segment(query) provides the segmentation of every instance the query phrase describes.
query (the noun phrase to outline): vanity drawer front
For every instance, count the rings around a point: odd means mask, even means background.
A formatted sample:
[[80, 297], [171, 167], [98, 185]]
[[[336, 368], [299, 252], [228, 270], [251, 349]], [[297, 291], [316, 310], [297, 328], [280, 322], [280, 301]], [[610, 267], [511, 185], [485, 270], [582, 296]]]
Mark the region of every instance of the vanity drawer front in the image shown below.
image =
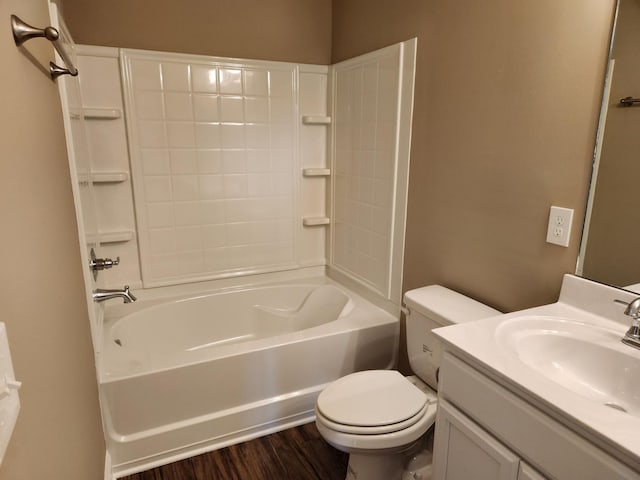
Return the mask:
[[640, 479], [640, 472], [634, 471], [584, 439], [566, 427], [518, 397], [454, 356], [447, 351], [443, 358], [440, 374], [439, 395], [460, 409], [546, 476], [560, 480], [629, 480]]

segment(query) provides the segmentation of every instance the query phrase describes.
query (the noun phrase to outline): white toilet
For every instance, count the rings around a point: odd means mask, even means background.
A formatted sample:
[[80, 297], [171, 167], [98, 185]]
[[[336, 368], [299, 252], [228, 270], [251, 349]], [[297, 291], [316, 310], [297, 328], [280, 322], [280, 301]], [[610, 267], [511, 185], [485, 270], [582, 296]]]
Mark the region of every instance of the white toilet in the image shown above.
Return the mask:
[[[406, 377], [394, 370], [373, 370], [354, 373], [341, 378], [327, 386], [318, 397], [315, 410], [317, 428], [325, 440], [334, 447], [350, 454], [346, 480], [389, 480], [406, 478], [405, 464], [409, 454], [434, 424], [437, 405], [437, 376], [441, 353], [439, 342], [430, 330], [443, 326], [475, 320], [500, 314], [500, 312], [458, 293], [443, 287], [434, 285], [405, 292], [404, 302], [408, 310], [406, 317], [407, 347], [410, 364], [416, 376]], [[428, 478], [418, 475], [414, 478]]]

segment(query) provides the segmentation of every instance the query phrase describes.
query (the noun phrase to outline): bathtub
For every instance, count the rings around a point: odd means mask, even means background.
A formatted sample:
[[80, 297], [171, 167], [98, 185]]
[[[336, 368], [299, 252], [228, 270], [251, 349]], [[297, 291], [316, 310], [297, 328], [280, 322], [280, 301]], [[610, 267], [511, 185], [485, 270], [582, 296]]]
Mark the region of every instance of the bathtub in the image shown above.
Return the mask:
[[396, 358], [399, 332], [398, 317], [380, 308], [325, 276], [291, 282], [226, 288], [165, 300], [142, 301], [108, 310], [105, 315], [102, 350], [99, 364], [100, 392], [108, 449], [114, 474], [121, 476], [311, 421], [317, 396], [327, 383], [354, 371], [393, 367]]

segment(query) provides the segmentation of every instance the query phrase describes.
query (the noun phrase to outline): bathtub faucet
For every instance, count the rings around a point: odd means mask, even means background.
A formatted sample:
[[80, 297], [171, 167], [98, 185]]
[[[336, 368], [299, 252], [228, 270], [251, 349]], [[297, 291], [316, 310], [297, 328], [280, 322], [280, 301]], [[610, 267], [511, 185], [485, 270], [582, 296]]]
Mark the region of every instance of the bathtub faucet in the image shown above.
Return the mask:
[[136, 301], [137, 299], [130, 291], [129, 286], [126, 284], [122, 290], [116, 289], [97, 289], [93, 291], [92, 297], [95, 302], [102, 302], [114, 298], [123, 298], [124, 303], [130, 303]]

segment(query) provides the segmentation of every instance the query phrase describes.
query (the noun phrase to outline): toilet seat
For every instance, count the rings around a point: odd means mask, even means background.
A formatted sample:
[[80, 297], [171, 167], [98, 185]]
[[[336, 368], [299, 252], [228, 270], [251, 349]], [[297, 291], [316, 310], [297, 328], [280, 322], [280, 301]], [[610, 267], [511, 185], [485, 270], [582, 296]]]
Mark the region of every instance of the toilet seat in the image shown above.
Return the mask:
[[326, 388], [317, 399], [316, 413], [326, 427], [337, 432], [358, 435], [378, 435], [401, 431], [410, 427], [420, 421], [429, 409], [436, 401], [435, 395], [429, 396], [419, 389], [398, 372], [390, 370], [375, 370], [354, 373], [343, 377]]
[[411, 417], [404, 421], [388, 425], [374, 426], [357, 426], [341, 424], [332, 421], [327, 418], [320, 412], [316, 408], [316, 416], [321, 418], [322, 423], [327, 427], [337, 432], [358, 435], [377, 435], [397, 432], [408, 428], [412, 426], [422, 419], [429, 409], [429, 404], [427, 402], [417, 415]]

